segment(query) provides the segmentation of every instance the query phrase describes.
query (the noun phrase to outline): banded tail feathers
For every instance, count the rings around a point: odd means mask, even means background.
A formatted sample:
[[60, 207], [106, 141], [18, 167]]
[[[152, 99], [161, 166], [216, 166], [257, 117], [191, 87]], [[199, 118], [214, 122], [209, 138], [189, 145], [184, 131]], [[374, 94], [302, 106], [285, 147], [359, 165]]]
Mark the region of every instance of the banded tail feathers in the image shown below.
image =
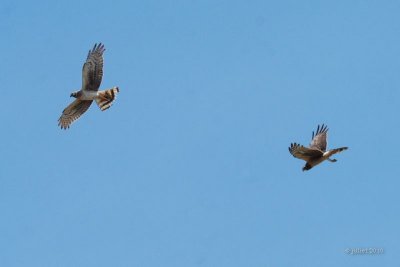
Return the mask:
[[100, 91], [98, 91], [98, 94], [95, 100], [100, 109], [103, 111], [111, 107], [111, 106], [113, 102], [116, 98], [116, 96], [119, 92], [119, 88], [118, 87], [114, 87], [111, 89]]
[[348, 147], [342, 147], [338, 148], [332, 149], [333, 153], [332, 154], [340, 153], [341, 152], [348, 149]]

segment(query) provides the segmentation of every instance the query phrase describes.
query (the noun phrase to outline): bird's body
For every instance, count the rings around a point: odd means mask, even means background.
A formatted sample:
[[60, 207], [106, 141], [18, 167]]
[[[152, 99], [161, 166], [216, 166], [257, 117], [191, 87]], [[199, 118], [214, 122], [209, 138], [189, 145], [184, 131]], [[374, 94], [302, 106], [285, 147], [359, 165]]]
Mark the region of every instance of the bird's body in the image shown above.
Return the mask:
[[348, 147], [342, 147], [334, 149], [326, 150], [327, 144], [327, 136], [328, 128], [324, 125], [320, 126], [318, 125], [316, 133], [313, 132], [310, 147], [305, 147], [296, 143], [292, 143], [289, 148], [289, 152], [295, 157], [306, 161], [306, 165], [303, 167], [303, 171], [308, 170], [316, 166], [326, 160], [332, 162], [336, 162], [336, 159], [331, 159], [330, 157], [335, 154], [343, 151], [344, 150], [348, 149]]
[[86, 62], [84, 63], [82, 71], [82, 86], [81, 90], [71, 93], [71, 97], [77, 98], [68, 107], [64, 109], [59, 121], [59, 125], [62, 129], [66, 129], [84, 113], [88, 110], [88, 109], [94, 100], [102, 111], [103, 111], [109, 108], [112, 104], [119, 92], [119, 87], [114, 87], [110, 89], [101, 91], [98, 90], [102, 81], [103, 71], [103, 54], [105, 50], [104, 46], [100, 43], [99, 45], [95, 44], [92, 50], [89, 51]]
[[95, 100], [97, 97], [99, 92], [97, 91], [91, 91], [85, 90], [81, 90], [80, 92], [79, 90], [76, 98], [79, 98], [81, 100]]

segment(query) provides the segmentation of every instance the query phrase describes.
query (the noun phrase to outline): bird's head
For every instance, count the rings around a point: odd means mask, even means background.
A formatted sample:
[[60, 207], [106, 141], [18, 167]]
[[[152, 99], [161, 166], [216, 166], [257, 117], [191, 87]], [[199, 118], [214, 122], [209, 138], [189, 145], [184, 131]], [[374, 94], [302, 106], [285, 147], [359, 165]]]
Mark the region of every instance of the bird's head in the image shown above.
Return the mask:
[[72, 92], [70, 96], [71, 97], [77, 98], [78, 96], [78, 92], [80, 91], [74, 91], [76, 92]]

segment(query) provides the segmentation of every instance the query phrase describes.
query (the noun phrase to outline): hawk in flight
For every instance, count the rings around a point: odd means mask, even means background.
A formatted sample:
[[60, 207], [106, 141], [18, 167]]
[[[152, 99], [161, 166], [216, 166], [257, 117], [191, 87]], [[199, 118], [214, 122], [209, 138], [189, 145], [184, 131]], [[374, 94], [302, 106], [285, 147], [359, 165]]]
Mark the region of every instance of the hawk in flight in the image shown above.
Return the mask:
[[289, 148], [289, 152], [295, 157], [306, 161], [306, 165], [303, 167], [303, 171], [309, 170], [315, 166], [326, 160], [332, 162], [336, 162], [336, 159], [331, 159], [330, 157], [335, 154], [343, 151], [348, 149], [348, 147], [342, 147], [330, 150], [326, 150], [327, 144], [327, 138], [328, 128], [323, 123], [321, 127], [318, 124], [317, 131], [312, 133], [312, 140], [308, 148], [293, 142]]
[[119, 93], [119, 87], [114, 87], [108, 90], [98, 91], [102, 80], [103, 72], [103, 54], [105, 50], [104, 45], [100, 43], [94, 45], [93, 49], [89, 51], [86, 61], [83, 66], [82, 73], [82, 89], [78, 91], [71, 93], [70, 97], [76, 98], [71, 104], [64, 109], [61, 116], [58, 121], [58, 125], [63, 129], [69, 128], [72, 123], [79, 118], [82, 114], [86, 112], [94, 100], [102, 111], [108, 109], [112, 104], [116, 97], [117, 93]]

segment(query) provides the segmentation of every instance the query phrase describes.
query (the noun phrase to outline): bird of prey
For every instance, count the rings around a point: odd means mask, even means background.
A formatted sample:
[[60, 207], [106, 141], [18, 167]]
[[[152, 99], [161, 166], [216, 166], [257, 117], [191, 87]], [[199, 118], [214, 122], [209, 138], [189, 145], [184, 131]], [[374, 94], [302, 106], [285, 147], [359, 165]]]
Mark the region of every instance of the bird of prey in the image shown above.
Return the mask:
[[328, 128], [323, 123], [322, 126], [318, 125], [317, 131], [312, 133], [312, 140], [308, 148], [303, 146], [296, 143], [291, 143], [291, 146], [289, 148], [289, 152], [295, 157], [306, 161], [306, 163], [302, 170], [309, 170], [324, 161], [327, 160], [331, 162], [336, 162], [336, 159], [331, 159], [330, 157], [335, 154], [343, 151], [344, 150], [348, 149], [348, 147], [342, 147], [330, 150], [326, 150], [327, 144], [327, 138]]
[[82, 86], [81, 90], [71, 93], [70, 97], [76, 98], [71, 104], [64, 109], [61, 116], [58, 121], [58, 125], [63, 129], [69, 128], [72, 123], [79, 118], [82, 114], [86, 112], [94, 100], [102, 111], [108, 109], [112, 104], [116, 97], [117, 93], [119, 93], [119, 87], [114, 87], [108, 90], [98, 91], [102, 80], [103, 72], [103, 54], [105, 49], [103, 44], [99, 43], [94, 45], [93, 49], [89, 51], [86, 61], [83, 66], [82, 73]]

